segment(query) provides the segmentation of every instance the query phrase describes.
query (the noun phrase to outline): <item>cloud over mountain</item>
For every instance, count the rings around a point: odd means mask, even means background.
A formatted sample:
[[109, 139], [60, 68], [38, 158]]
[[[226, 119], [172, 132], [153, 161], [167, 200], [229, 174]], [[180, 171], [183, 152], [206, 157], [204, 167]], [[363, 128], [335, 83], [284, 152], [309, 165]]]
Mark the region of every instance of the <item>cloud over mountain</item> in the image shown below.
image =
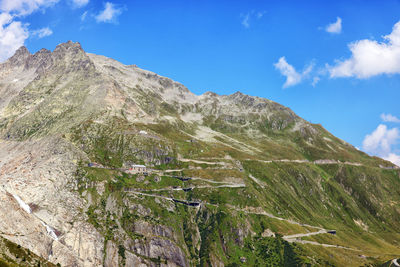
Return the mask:
[[283, 88], [287, 88], [288, 87], [293, 86], [299, 83], [306, 77], [307, 77], [312, 70], [313, 68], [313, 64], [311, 64], [305, 67], [304, 71], [300, 73], [291, 65], [287, 62], [285, 57], [281, 57], [278, 61], [278, 62], [274, 64], [275, 68], [280, 71], [281, 74], [286, 77], [286, 80], [283, 86]]
[[342, 30], [342, 19], [339, 17], [338, 16], [336, 22], [330, 24], [326, 26], [325, 31], [334, 34], [340, 34]]
[[122, 13], [122, 9], [117, 7], [116, 6], [116, 5], [110, 2], [106, 2], [103, 10], [95, 17], [97, 22], [111, 23], [115, 23], [116, 22], [116, 18]]
[[14, 53], [19, 47], [23, 45], [26, 39], [28, 38], [29, 34], [27, 26], [19, 21], [13, 21], [13, 16], [7, 13], [1, 13], [0, 16], [0, 62], [4, 61]]
[[343, 60], [337, 60], [335, 65], [327, 67], [331, 78], [340, 77], [355, 77], [361, 79], [363, 79], [382, 74], [400, 74], [400, 22], [397, 22], [394, 26], [392, 32], [388, 35], [384, 36], [382, 43], [375, 40], [365, 39], [353, 42], [349, 44], [349, 48], [352, 54], [350, 58]]
[[400, 166], [400, 155], [395, 154], [393, 151], [393, 147], [397, 144], [400, 139], [400, 132], [398, 128], [394, 128], [390, 129], [384, 124], [380, 124], [372, 133], [365, 136], [363, 143], [363, 149], [367, 152], [373, 155], [376, 155], [383, 158], [388, 160]]

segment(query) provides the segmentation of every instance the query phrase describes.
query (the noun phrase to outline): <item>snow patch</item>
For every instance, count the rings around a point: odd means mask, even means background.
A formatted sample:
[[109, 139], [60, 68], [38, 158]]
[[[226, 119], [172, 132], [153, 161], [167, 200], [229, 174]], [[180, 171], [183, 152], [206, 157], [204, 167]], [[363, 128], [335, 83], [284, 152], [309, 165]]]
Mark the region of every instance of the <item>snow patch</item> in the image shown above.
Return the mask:
[[32, 213], [32, 211], [28, 204], [25, 203], [18, 195], [12, 194], [12, 195], [14, 198], [18, 203], [20, 207], [28, 213]]
[[[21, 208], [25, 211], [30, 214], [32, 213], [32, 211], [29, 205], [24, 202], [18, 195], [14, 194], [11, 194], [18, 203]], [[56, 234], [54, 229], [50, 226], [45, 223], [41, 220], [40, 219], [41, 224], [46, 227], [47, 232], [50, 236], [52, 238], [55, 240], [58, 240], [57, 234]]]
[[53, 228], [42, 221], [41, 222], [43, 226], [45, 226], [46, 229], [48, 234], [51, 235], [49, 236], [55, 240], [58, 240], [58, 238]]

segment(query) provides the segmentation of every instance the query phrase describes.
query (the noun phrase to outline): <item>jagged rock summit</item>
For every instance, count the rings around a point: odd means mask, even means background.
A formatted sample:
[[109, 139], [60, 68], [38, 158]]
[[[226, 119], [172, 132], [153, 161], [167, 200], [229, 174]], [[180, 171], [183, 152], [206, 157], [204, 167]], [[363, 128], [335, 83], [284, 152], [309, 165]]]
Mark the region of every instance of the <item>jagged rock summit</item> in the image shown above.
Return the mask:
[[[367, 155], [329, 133], [321, 126], [305, 121], [288, 108], [270, 100], [246, 95], [239, 92], [229, 95], [220, 95], [210, 92], [199, 95], [192, 94], [184, 85], [133, 65], [125, 65], [107, 57], [86, 53], [79, 43], [69, 42], [58, 45], [53, 51], [42, 49], [32, 55], [25, 47], [19, 48], [14, 55], [0, 66], [0, 232], [2, 236], [54, 264], [65, 266], [219, 266], [317, 265], [355, 266], [383, 262], [399, 253], [400, 203], [400, 174], [393, 164]], [[16, 257], [4, 260], [15, 264]]]

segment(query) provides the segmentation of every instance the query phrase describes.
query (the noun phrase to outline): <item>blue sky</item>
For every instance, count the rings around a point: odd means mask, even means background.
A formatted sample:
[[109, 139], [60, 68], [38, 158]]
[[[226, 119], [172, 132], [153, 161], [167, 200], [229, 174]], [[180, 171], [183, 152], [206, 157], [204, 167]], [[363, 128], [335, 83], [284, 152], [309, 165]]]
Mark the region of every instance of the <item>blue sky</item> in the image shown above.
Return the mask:
[[181, 82], [197, 95], [210, 90], [220, 94], [230, 94], [237, 91], [270, 99], [289, 107], [306, 120], [321, 124], [332, 133], [366, 152], [389, 159], [400, 165], [400, 119], [400, 24], [396, 26], [400, 19], [400, 1], [389, 0], [381, 1], [239, 1], [183, 0], [159, 1], [143, 0], [139, 1], [51, 0], [0, 0], [0, 60], [4, 61], [23, 43], [32, 53], [44, 47], [53, 50], [57, 44], [68, 40], [79, 41], [86, 51], [107, 56], [127, 64], [134, 64]]

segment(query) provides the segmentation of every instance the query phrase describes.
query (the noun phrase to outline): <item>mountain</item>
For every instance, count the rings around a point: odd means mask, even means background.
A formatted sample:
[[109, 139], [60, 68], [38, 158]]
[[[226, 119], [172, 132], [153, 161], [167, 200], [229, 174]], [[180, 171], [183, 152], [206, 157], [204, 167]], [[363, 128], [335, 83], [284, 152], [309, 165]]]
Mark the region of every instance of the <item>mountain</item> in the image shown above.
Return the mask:
[[54, 264], [70, 266], [353, 266], [380, 264], [400, 256], [400, 170], [391, 163], [379, 158], [371, 157], [329, 133], [320, 125], [305, 121], [288, 108], [267, 99], [245, 95], [239, 92], [229, 95], [220, 95], [210, 92], [197, 96], [179, 83], [132, 65], [124, 65], [112, 59], [84, 52], [80, 44], [69, 41], [59, 45], [52, 51], [42, 49], [33, 55], [23, 46], [0, 67], [0, 230], [4, 238]]

